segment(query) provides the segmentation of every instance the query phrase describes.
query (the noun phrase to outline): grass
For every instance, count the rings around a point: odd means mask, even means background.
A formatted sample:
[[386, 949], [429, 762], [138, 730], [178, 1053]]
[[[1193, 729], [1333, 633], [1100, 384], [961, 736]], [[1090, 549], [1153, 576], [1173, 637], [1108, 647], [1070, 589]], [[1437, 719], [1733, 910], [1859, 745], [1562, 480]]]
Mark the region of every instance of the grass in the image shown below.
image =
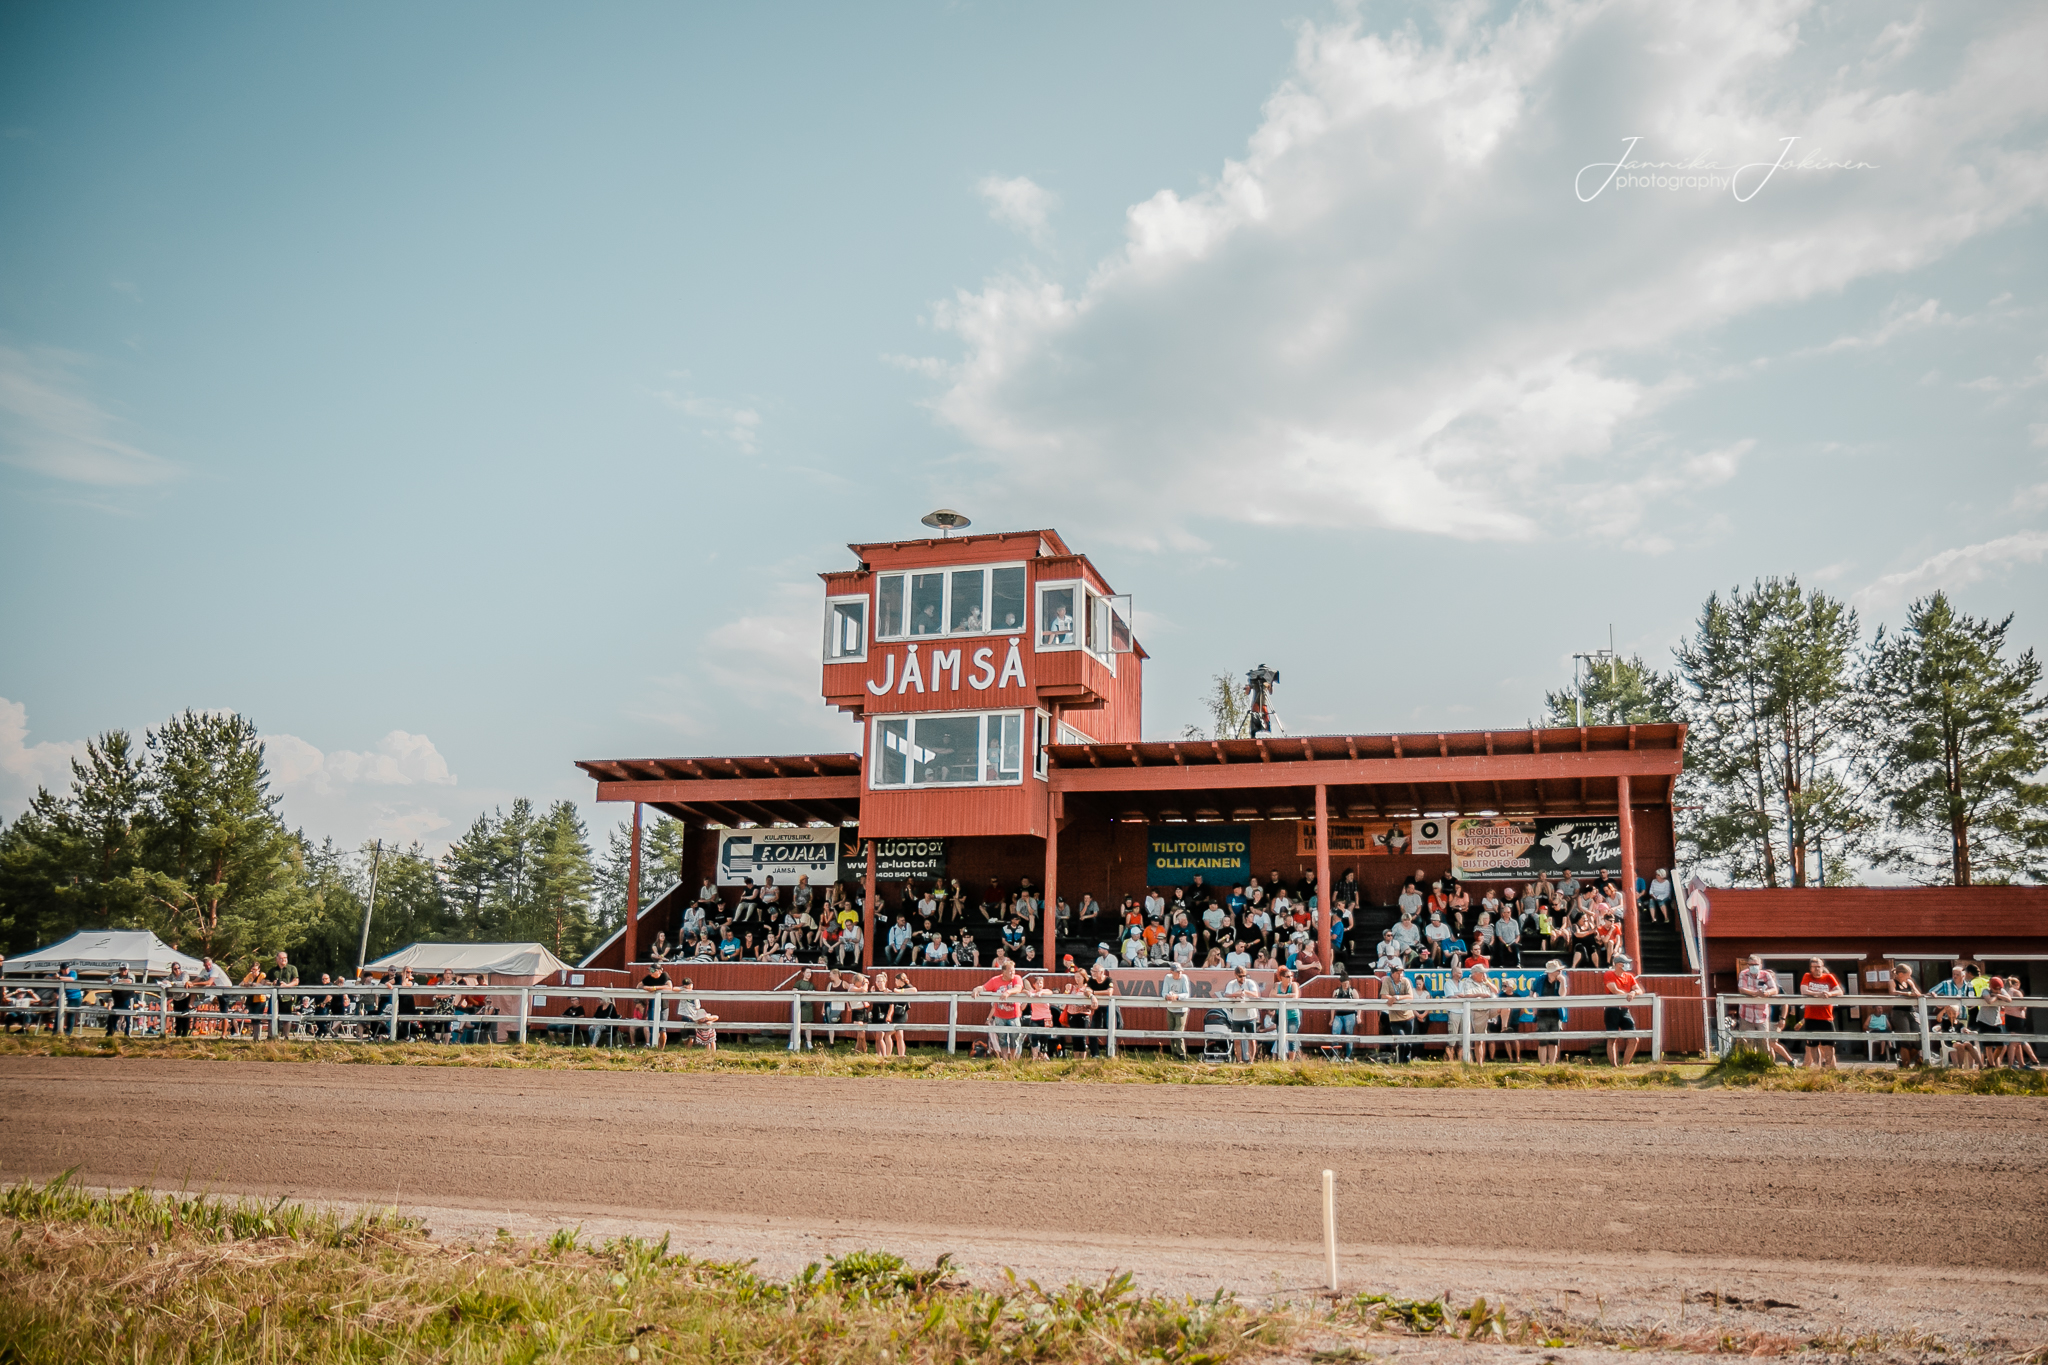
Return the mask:
[[755, 1361], [913, 1362], [1156, 1361], [1163, 1365], [1213, 1365], [1285, 1345], [1300, 1326], [1291, 1309], [1250, 1309], [1227, 1297], [1170, 1299], [1138, 1293], [1127, 1275], [1096, 1285], [1049, 1290], [1029, 1282], [982, 1290], [955, 1282], [946, 1263], [915, 1269], [887, 1252], [859, 1252], [813, 1265], [789, 1281], [763, 1279], [746, 1264], [699, 1261], [633, 1238], [583, 1246], [571, 1230], [537, 1242], [435, 1244], [415, 1223], [393, 1218], [344, 1219], [291, 1205], [250, 1205], [143, 1192], [108, 1195], [81, 1190], [62, 1177], [46, 1185], [17, 1185], [0, 1194], [0, 1362], [184, 1362], [235, 1360], [312, 1362]]
[[0, 1056], [114, 1057], [533, 1069], [850, 1077], [891, 1076], [928, 1079], [1139, 1084], [1508, 1089], [1645, 1090], [1734, 1088], [1810, 1092], [2048, 1096], [2048, 1071], [1961, 1071], [1921, 1068], [1817, 1072], [1765, 1064], [1760, 1054], [1742, 1051], [1712, 1066], [1696, 1061], [1614, 1068], [1580, 1062], [1548, 1066], [1531, 1063], [1373, 1065], [1309, 1060], [1233, 1065], [1202, 1065], [1142, 1055], [1038, 1062], [1004, 1062], [924, 1049], [905, 1060], [853, 1054], [844, 1042], [835, 1050], [792, 1055], [779, 1045], [723, 1045], [715, 1055], [680, 1046], [662, 1050], [573, 1048], [546, 1044], [453, 1046], [422, 1043], [263, 1042], [215, 1039], [157, 1040], [62, 1038], [45, 1033], [0, 1035]]
[[[1777, 1357], [1817, 1351], [1836, 1358], [1973, 1354], [1965, 1346], [1919, 1333], [1803, 1336], [1744, 1326], [1716, 1311], [1637, 1327], [1513, 1309], [1479, 1298], [1467, 1306], [1369, 1293], [1253, 1308], [1227, 1296], [1170, 1298], [1138, 1292], [1128, 1275], [1054, 1290], [1008, 1276], [994, 1288], [961, 1284], [947, 1259], [919, 1268], [886, 1251], [859, 1251], [811, 1265], [788, 1281], [762, 1277], [747, 1263], [700, 1261], [630, 1237], [587, 1245], [569, 1228], [542, 1240], [434, 1243], [416, 1221], [383, 1214], [347, 1218], [303, 1206], [145, 1192], [99, 1193], [76, 1187], [67, 1176], [0, 1189], [0, 1365], [183, 1365], [228, 1359], [351, 1365], [361, 1362], [687, 1362], [704, 1365], [759, 1361], [899, 1365], [929, 1362], [1214, 1365], [1286, 1353], [1324, 1365], [1379, 1360], [1396, 1352], [1371, 1350], [1388, 1336], [1554, 1350], [1564, 1347]], [[1979, 1343], [2016, 1362], [2040, 1365], [2047, 1347], [2013, 1357], [2010, 1343]]]

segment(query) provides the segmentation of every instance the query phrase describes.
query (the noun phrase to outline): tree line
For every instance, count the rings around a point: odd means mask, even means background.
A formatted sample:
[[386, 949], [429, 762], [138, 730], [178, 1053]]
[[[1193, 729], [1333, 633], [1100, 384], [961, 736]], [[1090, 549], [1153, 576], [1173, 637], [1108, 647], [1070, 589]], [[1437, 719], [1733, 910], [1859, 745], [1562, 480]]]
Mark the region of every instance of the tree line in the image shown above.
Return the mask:
[[1943, 592], [1915, 600], [1897, 632], [1881, 626], [1866, 640], [1856, 611], [1841, 600], [1785, 576], [1710, 595], [1667, 671], [1634, 657], [1596, 665], [1576, 687], [1546, 693], [1544, 718], [1553, 725], [1683, 722], [1689, 726], [1678, 823], [1681, 858], [1707, 866], [1732, 884], [1777, 887], [1849, 883], [1869, 868], [1959, 886], [2042, 880], [2048, 869], [2048, 703], [2034, 650], [2012, 655], [2006, 641], [2013, 618], [1980, 619], [1958, 611]]
[[[230, 963], [283, 949], [312, 972], [354, 970], [374, 873], [375, 901], [366, 957], [373, 958], [416, 941], [537, 941], [574, 963], [623, 922], [627, 856], [624, 831], [616, 831], [604, 856], [594, 858], [585, 825], [572, 801], [540, 807], [525, 799], [482, 814], [437, 858], [418, 844], [347, 849], [287, 827], [269, 780], [258, 729], [245, 717], [186, 711], [136, 740], [127, 730], [108, 731], [88, 743], [63, 792], [41, 789], [21, 816], [0, 830], [0, 939], [13, 954], [89, 929], [147, 929], [180, 950]], [[643, 897], [660, 893], [680, 877], [681, 826], [657, 816], [643, 845]]]

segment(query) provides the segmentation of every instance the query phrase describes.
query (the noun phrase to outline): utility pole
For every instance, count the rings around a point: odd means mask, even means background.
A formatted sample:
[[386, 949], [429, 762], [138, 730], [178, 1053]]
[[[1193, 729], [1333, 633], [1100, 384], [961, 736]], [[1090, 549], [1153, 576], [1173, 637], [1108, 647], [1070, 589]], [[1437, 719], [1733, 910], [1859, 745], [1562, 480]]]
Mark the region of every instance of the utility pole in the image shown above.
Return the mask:
[[367, 953], [367, 946], [376, 895], [381, 852], [381, 839], [373, 843], [373, 861], [368, 900], [364, 915], [360, 940], [358, 962], [356, 975], [360, 979]]

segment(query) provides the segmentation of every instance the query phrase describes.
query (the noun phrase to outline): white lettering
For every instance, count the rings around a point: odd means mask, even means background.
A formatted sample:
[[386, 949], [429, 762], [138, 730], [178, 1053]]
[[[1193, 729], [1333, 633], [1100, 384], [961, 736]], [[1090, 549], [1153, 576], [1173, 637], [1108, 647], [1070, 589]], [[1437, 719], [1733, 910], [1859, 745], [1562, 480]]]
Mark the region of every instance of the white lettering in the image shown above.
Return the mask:
[[931, 656], [932, 672], [932, 690], [937, 691], [941, 673], [951, 670], [951, 691], [961, 691], [961, 650], [942, 651], [934, 649]]
[[1027, 685], [1017, 639], [1013, 637], [1010, 642], [997, 687], [1007, 686], [1013, 673], [1019, 687]]
[[996, 674], [993, 658], [994, 651], [992, 647], [982, 647], [972, 654], [973, 670], [968, 679], [971, 686], [977, 690], [985, 690], [993, 684]]
[[908, 647], [902, 676], [896, 690], [899, 695], [904, 694], [914, 681], [919, 692], [925, 692], [924, 682], [920, 665], [916, 653], [918, 646], [912, 643]]
[[[1779, 157], [1772, 163], [1750, 163], [1737, 169], [1730, 182], [1731, 193], [1738, 202], [1747, 203], [1758, 194], [1775, 172], [1783, 163], [1797, 137], [1787, 137], [1782, 139], [1783, 145]], [[1746, 196], [1741, 193], [1739, 187], [1739, 176], [1743, 170], [1751, 169], [1767, 165], [1769, 168], [1753, 190]]]
[[[1616, 174], [1627, 164], [1627, 156], [1642, 139], [1640, 135], [1625, 139], [1625, 148], [1621, 159], [1614, 163], [1592, 163], [1582, 168], [1575, 180], [1575, 193], [1581, 203], [1590, 202], [1601, 194], [1615, 178]], [[1590, 196], [1583, 191], [1583, 178], [1587, 171], [1606, 168], [1610, 173]]]
[[867, 687], [873, 695], [887, 695], [894, 685], [895, 655], [884, 656], [887, 666], [885, 678], [879, 686], [871, 679], [867, 680]]

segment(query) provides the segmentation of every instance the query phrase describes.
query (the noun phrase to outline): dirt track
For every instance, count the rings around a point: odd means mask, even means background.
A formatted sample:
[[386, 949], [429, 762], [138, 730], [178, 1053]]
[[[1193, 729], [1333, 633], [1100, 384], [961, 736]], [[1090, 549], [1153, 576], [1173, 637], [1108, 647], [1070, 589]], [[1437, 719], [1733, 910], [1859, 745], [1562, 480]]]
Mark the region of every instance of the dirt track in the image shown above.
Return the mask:
[[1319, 1170], [1337, 1169], [1347, 1263], [1374, 1266], [1378, 1284], [1421, 1275], [1430, 1293], [1454, 1281], [1530, 1294], [1666, 1290], [1689, 1283], [1804, 1283], [1809, 1296], [1860, 1278], [1899, 1309], [2007, 1286], [1986, 1311], [2048, 1302], [2048, 1106], [2029, 1100], [1804, 1094], [1432, 1091], [1077, 1085], [473, 1070], [334, 1065], [13, 1058], [0, 1061], [0, 1176], [48, 1175], [74, 1165], [92, 1185], [156, 1184], [423, 1208], [442, 1231], [556, 1227], [671, 1229], [689, 1250], [761, 1256], [769, 1268], [854, 1244], [916, 1252], [955, 1249], [1059, 1277], [1119, 1263], [1168, 1286], [1286, 1287], [1314, 1276]]

